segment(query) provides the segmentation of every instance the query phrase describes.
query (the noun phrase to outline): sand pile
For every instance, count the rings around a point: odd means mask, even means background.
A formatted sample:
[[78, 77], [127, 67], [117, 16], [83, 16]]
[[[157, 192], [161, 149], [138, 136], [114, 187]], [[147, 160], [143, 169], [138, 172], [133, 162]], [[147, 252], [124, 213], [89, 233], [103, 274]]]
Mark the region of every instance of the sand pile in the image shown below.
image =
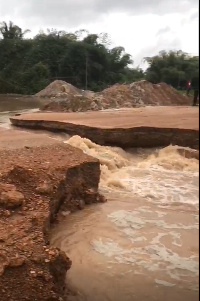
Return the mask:
[[56, 112], [61, 112], [59, 111], [68, 112], [77, 112], [92, 111], [96, 111], [100, 110], [100, 105], [99, 107], [93, 99], [95, 93], [91, 91], [87, 91], [81, 90], [66, 82], [60, 80], [56, 80], [50, 84], [44, 89], [36, 94], [35, 96], [40, 98], [44, 98], [49, 101], [43, 106], [42, 110], [48, 110]]
[[64, 98], [69, 95], [81, 95], [83, 94], [81, 90], [68, 83], [64, 81], [58, 80], [56, 80], [50, 84], [44, 89], [35, 95], [35, 96], [45, 98]]
[[144, 81], [135, 82], [131, 84], [116, 84], [100, 92], [96, 93], [89, 91], [83, 91], [78, 89], [72, 85], [62, 81], [56, 81], [52, 83], [47, 87], [35, 96], [40, 97], [47, 98], [51, 101], [43, 107], [43, 110], [62, 112], [73, 112], [94, 111], [108, 109], [130, 108], [135, 107], [139, 107], [148, 105], [153, 106], [158, 106], [189, 105], [191, 101], [189, 98], [181, 94], [175, 89], [165, 83], [155, 84], [142, 80]]
[[115, 85], [110, 87], [106, 89], [99, 93], [96, 93], [93, 99], [102, 109], [120, 108], [124, 107], [125, 108], [143, 106], [145, 105], [140, 96], [133, 95], [133, 94], [130, 88], [130, 85], [123, 85], [117, 84]]
[[101, 109], [93, 100], [92, 98], [89, 98], [82, 95], [70, 95], [68, 94], [64, 99], [60, 98], [52, 100], [48, 103], [43, 106], [42, 110], [46, 111], [61, 112], [78, 112], [93, 111], [97, 111]]
[[131, 84], [127, 85], [120, 85], [118, 84], [104, 90], [100, 95], [103, 106], [113, 105], [117, 107], [138, 107], [146, 105], [163, 105], [161, 106], [170, 105], [188, 105], [189, 102], [189, 98], [185, 96], [180, 94], [177, 90], [168, 85], [164, 83], [157, 84], [153, 84], [147, 81], [143, 80], [144, 81], [135, 82]]

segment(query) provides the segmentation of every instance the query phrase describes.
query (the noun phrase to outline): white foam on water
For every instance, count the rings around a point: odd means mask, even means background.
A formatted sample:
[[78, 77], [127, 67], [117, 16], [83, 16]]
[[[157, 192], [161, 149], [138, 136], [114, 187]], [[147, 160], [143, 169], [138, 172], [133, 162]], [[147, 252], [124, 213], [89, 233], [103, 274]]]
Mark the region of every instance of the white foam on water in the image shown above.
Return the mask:
[[181, 155], [178, 151], [178, 147], [177, 146], [173, 146], [169, 145], [171, 146], [166, 147], [151, 155], [145, 160], [139, 164], [139, 167], [144, 168], [148, 168], [152, 166], [154, 166], [163, 167], [164, 169], [171, 170], [187, 171], [194, 172], [199, 172], [199, 163], [197, 159], [191, 158], [187, 158]]
[[101, 239], [95, 240], [92, 243], [94, 250], [108, 257], [112, 257], [115, 263], [120, 263], [127, 264], [131, 265], [135, 267], [137, 271], [143, 269], [145, 274], [145, 270], [152, 272], [158, 272], [163, 271], [172, 278], [175, 277], [180, 280], [184, 276], [199, 277], [199, 264], [196, 259], [198, 258], [192, 256], [188, 258], [179, 255], [171, 250], [160, 244], [151, 244], [145, 247], [135, 247], [131, 249], [127, 249], [123, 248], [117, 243], [113, 241], [104, 241]]
[[199, 188], [197, 184], [199, 176], [199, 161], [196, 159], [188, 159], [179, 154], [176, 146], [170, 146], [158, 151], [144, 159], [141, 157], [139, 164], [134, 154], [131, 155], [120, 148], [114, 148], [97, 145], [88, 139], [77, 136], [74, 136], [64, 142], [83, 150], [83, 152], [96, 158], [99, 159], [101, 166], [101, 181], [100, 186], [109, 190], [114, 190], [125, 191], [146, 199], [146, 201], [163, 204], [176, 203], [185, 203], [194, 205], [198, 205], [199, 201]]
[[[112, 225], [112, 230], [104, 235], [105, 229], [102, 225], [102, 233], [99, 228], [97, 234], [90, 242], [94, 251], [109, 259], [109, 266], [116, 264], [126, 265], [128, 270], [137, 275], [145, 275], [150, 273], [156, 277], [163, 277], [154, 279], [157, 284], [170, 287], [177, 285], [180, 280], [182, 284], [189, 282], [193, 290], [199, 273], [199, 267], [197, 249], [197, 244], [190, 240], [190, 246], [185, 242], [189, 237], [196, 239], [199, 228], [198, 210], [199, 204], [199, 160], [186, 158], [177, 151], [177, 147], [170, 146], [156, 151], [148, 156], [147, 152], [128, 153], [121, 149], [101, 146], [94, 143], [87, 139], [75, 136], [65, 142], [81, 149], [85, 153], [99, 159], [101, 166], [101, 176], [100, 189], [115, 199], [121, 201], [120, 204], [113, 203], [113, 211], [107, 214], [107, 223]], [[122, 205], [129, 205], [130, 211]], [[179, 210], [176, 215], [176, 207]]]
[[176, 285], [162, 280], [155, 279], [155, 283], [161, 285], [168, 287], [172, 287]]
[[199, 228], [199, 223], [197, 222], [193, 222], [190, 224], [177, 223], [177, 224], [165, 222], [163, 219], [159, 219], [159, 216], [157, 212], [151, 212], [151, 216], [148, 216], [148, 210], [146, 215], [142, 215], [142, 210], [141, 212], [139, 207], [136, 211], [129, 211], [123, 210], [115, 211], [108, 215], [108, 216], [118, 227], [131, 229], [138, 230], [151, 225], [155, 226], [160, 229], [177, 229], [190, 230], [194, 229], [198, 230]]
[[[120, 263], [132, 265], [134, 266], [136, 271], [147, 270], [150, 272], [157, 272], [162, 271], [166, 273], [170, 278], [178, 280], [185, 276], [198, 277], [199, 271], [198, 254], [185, 257], [179, 254], [171, 248], [167, 247], [162, 241], [166, 239], [170, 240], [172, 245], [181, 248], [183, 244], [180, 231], [186, 230], [188, 231], [200, 229], [198, 223], [193, 222], [187, 223], [171, 223], [159, 218], [161, 212], [152, 212], [149, 216], [149, 211], [147, 207], [141, 207], [134, 211], [127, 211], [125, 210], [115, 211], [108, 215], [109, 218], [129, 240], [132, 244], [132, 247], [124, 247], [114, 240], [102, 240], [104, 239], [94, 240], [92, 243], [94, 250], [106, 256], [112, 257], [116, 263]], [[152, 239], [148, 240], [149, 234], [152, 235]], [[148, 229], [152, 229], [150, 233]]]

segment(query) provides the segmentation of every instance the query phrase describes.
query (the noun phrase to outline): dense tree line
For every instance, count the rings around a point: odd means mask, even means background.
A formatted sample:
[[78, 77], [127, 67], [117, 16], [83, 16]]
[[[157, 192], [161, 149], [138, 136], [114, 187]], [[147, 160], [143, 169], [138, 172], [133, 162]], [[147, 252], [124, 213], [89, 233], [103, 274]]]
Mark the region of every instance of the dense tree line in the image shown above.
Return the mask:
[[130, 55], [126, 53], [123, 47], [110, 48], [108, 35], [104, 34], [97, 35], [91, 34], [84, 30], [73, 33], [68, 33], [64, 31], [53, 30], [47, 30], [47, 32], [41, 32], [32, 39], [27, 39], [26, 34], [28, 30], [23, 31], [20, 27], [10, 22], [2, 22], [0, 25], [0, 93], [16, 93], [33, 94], [44, 88], [47, 84], [56, 79], [62, 79], [82, 89], [88, 89], [98, 91], [116, 83], [127, 83], [136, 81], [145, 78], [154, 83], [163, 81], [175, 87], [184, 87], [186, 80], [197, 78], [199, 71], [198, 67], [199, 61], [199, 57], [191, 57], [181, 51], [177, 52], [162, 52], [158, 55], [152, 58], [145, 58], [149, 65], [147, 71], [145, 72], [138, 68], [132, 68], [132, 60]]
[[167, 52], [162, 50], [159, 54], [153, 57], [145, 58], [149, 65], [148, 69], [146, 71], [146, 79], [154, 83], [164, 82], [176, 88], [181, 89], [185, 89], [187, 81], [191, 81], [194, 89], [198, 86], [199, 78], [199, 56], [191, 56], [181, 51], [171, 51]]
[[55, 79], [63, 79], [82, 89], [86, 88], [97, 91], [102, 89], [117, 82], [129, 82], [141, 79], [144, 75], [141, 69], [133, 69], [129, 67], [132, 63], [131, 56], [125, 52], [124, 47], [116, 47], [111, 49], [107, 45], [109, 41], [106, 34], [97, 35], [95, 34], [90, 34], [85, 31], [81, 31], [74, 33], [67, 33], [63, 31], [52, 30], [48, 30], [47, 33], [41, 32], [32, 39], [25, 39], [26, 32], [11, 22], [8, 24], [4, 22], [0, 27], [1, 38], [0, 41], [0, 85], [1, 93], [12, 92], [16, 87], [17, 92], [32, 94], [42, 89], [51, 81]]

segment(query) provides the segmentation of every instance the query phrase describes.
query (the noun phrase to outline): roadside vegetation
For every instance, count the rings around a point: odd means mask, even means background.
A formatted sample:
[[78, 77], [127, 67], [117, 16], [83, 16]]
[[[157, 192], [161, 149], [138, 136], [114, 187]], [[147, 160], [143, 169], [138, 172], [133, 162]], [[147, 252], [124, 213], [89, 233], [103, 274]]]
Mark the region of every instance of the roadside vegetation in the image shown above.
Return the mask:
[[175, 87], [184, 89], [186, 81], [194, 78], [198, 81], [199, 65], [199, 57], [193, 57], [181, 51], [173, 51], [167, 52], [163, 51], [156, 56], [149, 58], [143, 58], [148, 62], [149, 66], [145, 72], [139, 68], [133, 68], [133, 61], [131, 55], [125, 52], [125, 48], [121, 47], [110, 48], [110, 40], [108, 35], [104, 33], [99, 35], [95, 34], [91, 34], [85, 30], [81, 30], [74, 33], [71, 33], [54, 29], [40, 32], [34, 38], [25, 38], [29, 30], [23, 30], [18, 26], [11, 22], [2, 22], [0, 25], [0, 93], [11, 93], [34, 94], [42, 89], [55, 79], [61, 79], [68, 82], [81, 89], [86, 89], [96, 91], [100, 91], [107, 87], [116, 83], [128, 83], [146, 79], [151, 82], [156, 83], [163, 81]]

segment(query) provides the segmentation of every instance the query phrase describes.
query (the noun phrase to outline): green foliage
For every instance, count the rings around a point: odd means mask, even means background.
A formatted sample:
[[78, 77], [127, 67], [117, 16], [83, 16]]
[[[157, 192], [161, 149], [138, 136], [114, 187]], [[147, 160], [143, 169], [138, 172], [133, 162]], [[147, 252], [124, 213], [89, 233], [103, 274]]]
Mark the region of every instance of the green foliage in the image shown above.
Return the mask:
[[[8, 24], [4, 21], [0, 26], [0, 76], [4, 83], [4, 89], [0, 87], [5, 93], [9, 93], [13, 91], [14, 86], [23, 93], [28, 94], [33, 94], [44, 88], [47, 84], [56, 79], [62, 79], [82, 89], [87, 88], [91, 90], [98, 91], [117, 82], [122, 83], [141, 79], [145, 76], [141, 70], [131, 68], [130, 65], [132, 63], [131, 56], [125, 52], [123, 47], [117, 47], [110, 50], [110, 40], [108, 35], [103, 33], [99, 35], [91, 34], [84, 30], [80, 30], [74, 33], [70, 33], [53, 29], [49, 29], [45, 32], [41, 31], [32, 39], [25, 39], [24, 36], [27, 31], [23, 31], [19, 26], [15, 25], [11, 22]], [[0, 86], [3, 85], [1, 80]]]
[[199, 78], [199, 57], [189, 56], [188, 54], [181, 51], [169, 51], [171, 52], [162, 51], [157, 55], [153, 57], [144, 59], [149, 63], [149, 67], [146, 72], [146, 79], [154, 83], [163, 82], [173, 86], [173, 87], [178, 88], [185, 89], [187, 80], [191, 80], [193, 86], [196, 86]]
[[33, 94], [44, 88], [47, 84], [56, 79], [62, 79], [82, 89], [87, 89], [98, 91], [116, 83], [128, 83], [140, 80], [145, 78], [153, 83], [164, 82], [177, 88], [185, 88], [187, 80], [192, 80], [193, 87], [197, 87], [199, 78], [199, 57], [193, 57], [181, 51], [176, 52], [174, 51], [167, 52], [163, 51], [153, 57], [145, 58], [149, 65], [148, 69], [145, 73], [139, 68], [132, 68], [132, 60], [130, 55], [126, 53], [123, 47], [110, 47], [110, 39], [108, 35], [104, 33], [98, 35], [89, 33], [83, 29], [72, 33], [64, 31], [59, 31], [55, 29], [49, 29], [45, 32], [41, 31], [33, 39], [25, 39], [25, 35], [28, 31], [24, 31], [18, 26], [11, 23], [1, 22], [0, 27], [0, 93], [15, 93], [16, 90], [26, 94]]
[[22, 74], [21, 83], [24, 89], [25, 91], [26, 89], [27, 94], [31, 94], [32, 91], [39, 91], [49, 84], [49, 79], [48, 81], [49, 75], [49, 70], [47, 66], [40, 62], [34, 65], [29, 69], [28, 69]]
[[19, 26], [12, 24], [14, 23], [10, 21], [8, 25], [6, 22], [4, 22], [0, 23], [0, 32], [2, 35], [4, 39], [22, 39], [26, 33], [30, 32], [30, 30], [26, 30], [23, 32], [21, 28]]
[[21, 94], [22, 93], [22, 89], [21, 91], [18, 87], [15, 86], [11, 83], [4, 81], [1, 77], [0, 80], [0, 94], [7, 94], [9, 90], [9, 93], [17, 94]]

